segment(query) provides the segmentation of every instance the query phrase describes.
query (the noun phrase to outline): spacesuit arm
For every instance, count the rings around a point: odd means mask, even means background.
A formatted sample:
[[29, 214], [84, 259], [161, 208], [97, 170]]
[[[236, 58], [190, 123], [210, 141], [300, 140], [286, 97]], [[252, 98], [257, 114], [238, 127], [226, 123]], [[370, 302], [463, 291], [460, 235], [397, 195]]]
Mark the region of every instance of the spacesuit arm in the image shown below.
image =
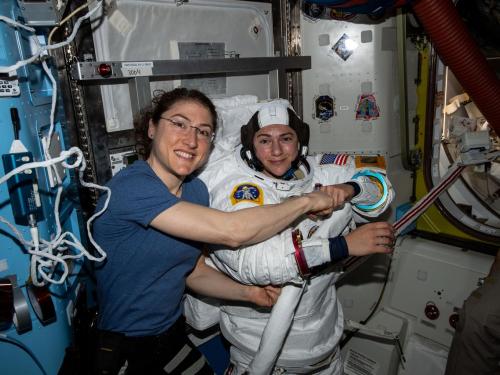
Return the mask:
[[326, 239], [312, 239], [302, 240], [298, 231], [293, 232], [294, 238], [295, 256], [300, 272], [303, 277], [313, 274], [327, 265], [344, 259], [351, 255], [357, 256], [361, 256], [374, 253], [387, 253], [392, 251], [395, 239], [394, 234], [394, 230], [391, 224], [384, 222], [374, 222], [359, 227], [345, 236], [339, 236]]
[[236, 250], [228, 249], [216, 249], [211, 256], [217, 267], [240, 282], [248, 284], [263, 285], [271, 284], [276, 285], [280, 285], [289, 282], [297, 282], [301, 280], [295, 260], [291, 229], [287, 229], [279, 234], [267, 240], [252, 246], [242, 247]]
[[354, 211], [363, 216], [372, 217], [378, 216], [385, 211], [392, 201], [394, 197], [394, 190], [384, 170], [377, 168], [365, 168], [356, 170], [356, 172], [347, 183], [352, 184], [357, 184], [359, 188], [359, 192], [351, 199]]
[[204, 256], [200, 256], [194, 269], [186, 278], [186, 285], [192, 290], [200, 294], [211, 297], [229, 300], [242, 301], [250, 302], [262, 306], [268, 307], [273, 305], [276, 301], [279, 294], [278, 290], [271, 288], [266, 289], [254, 286], [244, 285], [236, 282], [222, 273], [205, 264]]
[[149, 224], [156, 229], [174, 236], [210, 243], [222, 243], [228, 246], [235, 247], [245, 244], [257, 243], [286, 228], [293, 220], [310, 211], [331, 211], [332, 201], [326, 194], [316, 192], [312, 192], [276, 204], [263, 206], [231, 213], [216, 210], [182, 200], [161, 212]]
[[335, 187], [344, 184], [351, 185], [354, 189], [354, 195], [350, 200], [353, 209], [356, 213], [366, 217], [376, 217], [385, 211], [392, 201], [394, 197], [394, 191], [384, 169], [375, 167], [357, 168], [353, 157], [342, 154], [337, 155], [327, 154], [322, 155], [320, 154], [309, 160], [315, 165], [315, 183], [325, 187], [331, 186]]
[[296, 264], [302, 277], [307, 277], [313, 274], [328, 265], [347, 258], [349, 255], [348, 247], [344, 236], [339, 236], [328, 239], [312, 239], [302, 240], [299, 232], [294, 230], [293, 234]]

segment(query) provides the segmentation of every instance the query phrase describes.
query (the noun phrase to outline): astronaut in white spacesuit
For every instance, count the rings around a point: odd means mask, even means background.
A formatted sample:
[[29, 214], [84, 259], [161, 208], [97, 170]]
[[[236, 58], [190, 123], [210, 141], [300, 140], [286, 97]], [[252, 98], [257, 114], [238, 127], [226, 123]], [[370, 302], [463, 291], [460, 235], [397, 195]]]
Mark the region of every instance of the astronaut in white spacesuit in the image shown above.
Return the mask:
[[[309, 138], [309, 128], [283, 101], [266, 103], [241, 129], [241, 144], [236, 150], [209, 166], [200, 176], [208, 186], [211, 196], [211, 206], [226, 211], [231, 211], [258, 205], [277, 203], [288, 197], [311, 191], [320, 186], [337, 198], [338, 209], [327, 219], [304, 218], [295, 226], [259, 244], [237, 249], [214, 248], [211, 257], [218, 269], [243, 283], [262, 285], [286, 285], [273, 311], [274, 319], [270, 319], [270, 310], [246, 305], [225, 304], [221, 306], [220, 325], [222, 332], [231, 345], [231, 374], [249, 374], [279, 373], [284, 370], [288, 373], [342, 374], [342, 364], [337, 346], [343, 330], [343, 314], [337, 299], [334, 284], [339, 275], [326, 267], [348, 256], [391, 252], [394, 239], [392, 225], [383, 222], [367, 224], [355, 230], [353, 210], [364, 216], [375, 217], [387, 208], [393, 197], [393, 190], [383, 170], [357, 170], [353, 159], [346, 155], [325, 154], [314, 157], [306, 157]], [[267, 331], [273, 339], [260, 339]]]

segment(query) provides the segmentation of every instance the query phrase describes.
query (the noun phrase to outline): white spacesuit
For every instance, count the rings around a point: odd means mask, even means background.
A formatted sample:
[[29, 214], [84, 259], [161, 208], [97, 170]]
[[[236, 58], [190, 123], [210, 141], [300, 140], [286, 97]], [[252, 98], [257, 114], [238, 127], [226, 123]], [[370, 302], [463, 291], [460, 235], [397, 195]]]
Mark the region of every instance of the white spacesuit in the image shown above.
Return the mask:
[[[317, 184], [330, 185], [343, 183], [354, 179], [362, 191], [355, 197], [362, 209], [347, 203], [328, 218], [321, 221], [305, 218], [290, 228], [261, 243], [237, 249], [214, 248], [211, 257], [217, 268], [242, 283], [261, 285], [287, 285], [279, 299], [291, 298], [289, 302], [283, 302], [279, 308], [287, 317], [275, 317], [284, 341], [277, 340], [271, 346], [282, 345], [281, 352], [277, 347], [274, 354], [262, 361], [274, 363], [276, 369], [286, 369], [288, 373], [341, 374], [341, 363], [337, 346], [343, 330], [343, 315], [341, 307], [337, 300], [334, 284], [339, 274], [328, 270], [323, 270], [305, 280], [297, 256], [297, 247], [293, 240], [294, 230], [299, 229], [303, 239], [304, 251], [310, 244], [311, 253], [305, 256], [312, 265], [319, 265], [325, 262], [320, 253], [328, 244], [328, 238], [344, 235], [355, 228], [353, 209], [358, 213], [369, 216], [375, 216], [383, 212], [392, 200], [392, 190], [382, 170], [375, 172], [380, 181], [376, 184], [364, 172], [358, 173], [353, 158], [342, 154], [328, 154], [305, 158], [308, 135], [306, 140], [301, 142], [303, 149], [301, 160], [291, 180], [275, 179], [250, 167], [241, 146], [209, 166], [200, 176], [208, 186], [211, 196], [210, 206], [227, 212], [260, 205], [278, 203], [292, 196], [312, 191]], [[220, 325], [223, 334], [232, 345], [231, 352], [232, 374], [241, 374], [246, 371], [261, 346], [266, 344], [260, 341], [270, 317], [270, 310], [239, 304], [226, 304], [221, 306]], [[268, 124], [288, 124], [287, 119], [267, 119]], [[253, 362], [250, 373], [259, 373], [264, 370], [256, 370]], [[275, 328], [269, 327], [274, 335], [279, 335]], [[379, 189], [382, 181], [386, 191]], [[372, 193], [375, 185], [378, 194]], [[266, 126], [265, 118], [260, 126]], [[267, 106], [259, 111], [265, 113]], [[282, 321], [290, 318], [290, 323]], [[279, 357], [275, 360], [279, 350]]]

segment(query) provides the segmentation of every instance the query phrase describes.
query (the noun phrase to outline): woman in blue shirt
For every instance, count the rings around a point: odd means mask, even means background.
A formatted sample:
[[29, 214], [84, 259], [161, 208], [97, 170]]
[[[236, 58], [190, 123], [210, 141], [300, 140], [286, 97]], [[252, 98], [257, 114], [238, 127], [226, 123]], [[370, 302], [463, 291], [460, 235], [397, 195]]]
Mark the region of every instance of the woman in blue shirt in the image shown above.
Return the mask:
[[[276, 301], [279, 290], [269, 286], [264, 288], [239, 284], [206, 265], [200, 251], [203, 243], [222, 244], [233, 248], [262, 241], [282, 230], [298, 217], [306, 213], [329, 214], [334, 202], [326, 193], [315, 192], [275, 205], [268, 205], [229, 213], [208, 208], [209, 196], [205, 184], [193, 175], [207, 160], [215, 134], [217, 115], [212, 102], [199, 91], [180, 88], [156, 96], [150, 109], [144, 112], [136, 127], [145, 160], [138, 161], [113, 177], [108, 184], [112, 192], [108, 207], [94, 223], [94, 237], [107, 254], [107, 259], [96, 270], [99, 311], [97, 352], [95, 359], [95, 374], [116, 374], [127, 360], [127, 374], [154, 374], [177, 373], [204, 374], [212, 372], [202, 356], [191, 343], [184, 332], [181, 301], [186, 286], [194, 292], [218, 298], [244, 301], [268, 307]], [[103, 206], [105, 197], [101, 197], [97, 210]]]

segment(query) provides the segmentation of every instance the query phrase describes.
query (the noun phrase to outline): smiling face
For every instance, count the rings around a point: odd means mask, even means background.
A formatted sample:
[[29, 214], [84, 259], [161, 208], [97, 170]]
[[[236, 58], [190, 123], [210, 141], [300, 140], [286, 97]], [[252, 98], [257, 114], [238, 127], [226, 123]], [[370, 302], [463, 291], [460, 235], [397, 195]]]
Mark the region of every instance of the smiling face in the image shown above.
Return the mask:
[[[161, 117], [156, 124], [150, 121], [148, 134], [152, 141], [151, 152], [147, 160], [158, 176], [171, 188], [181, 183], [185, 178], [203, 165], [206, 161], [211, 148], [211, 141], [200, 138], [200, 132], [193, 128], [213, 132], [213, 118], [211, 112], [204, 106], [196, 101], [183, 100], [175, 103], [169, 109], [162, 113]], [[179, 128], [179, 124], [187, 124], [184, 129]]]
[[254, 136], [253, 143], [256, 157], [262, 164], [264, 168], [263, 172], [267, 175], [273, 177], [279, 177], [285, 174], [290, 168], [293, 161], [298, 157], [298, 138], [296, 132], [290, 127], [286, 125], [276, 125], [270, 125], [260, 129]]

